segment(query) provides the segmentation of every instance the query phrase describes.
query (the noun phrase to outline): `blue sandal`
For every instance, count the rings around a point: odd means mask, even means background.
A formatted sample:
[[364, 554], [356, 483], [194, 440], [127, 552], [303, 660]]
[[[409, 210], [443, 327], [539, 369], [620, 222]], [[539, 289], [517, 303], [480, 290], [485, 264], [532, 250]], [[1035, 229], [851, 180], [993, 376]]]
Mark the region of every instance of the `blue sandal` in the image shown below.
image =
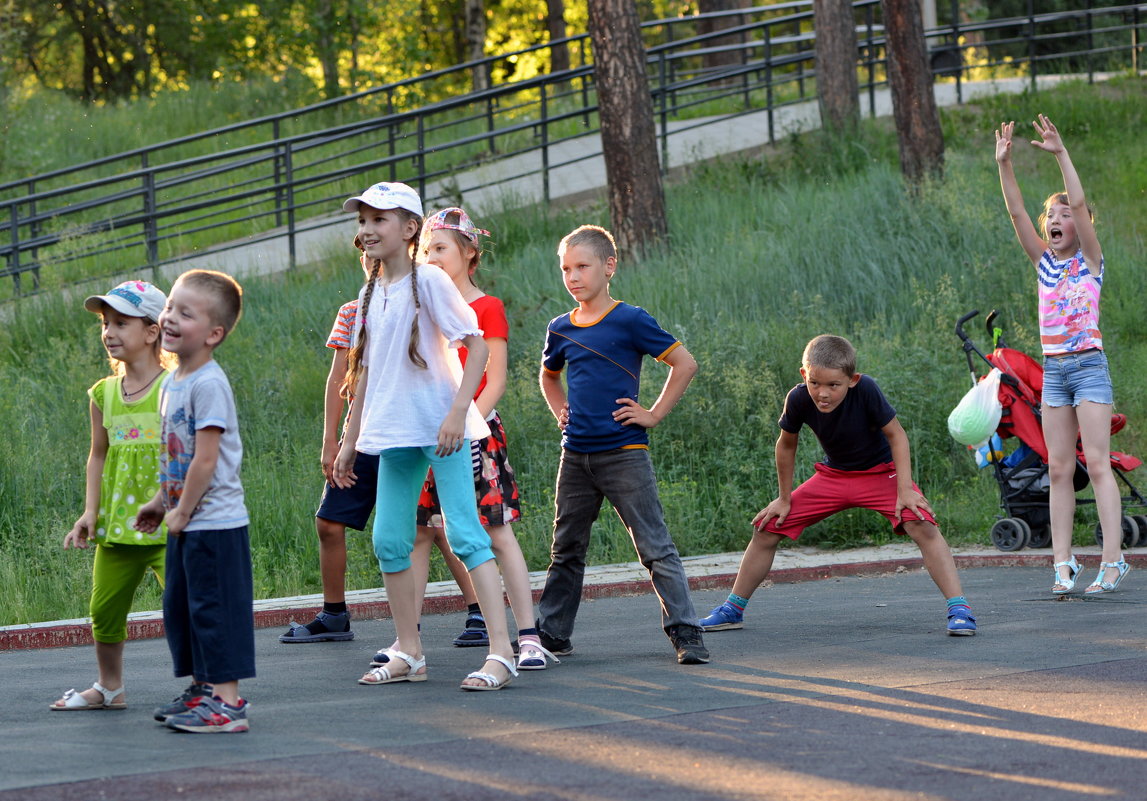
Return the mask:
[[[1084, 591], [1084, 595], [1089, 596], [1097, 595], [1115, 591], [1125, 576], [1131, 569], [1129, 564], [1122, 558], [1116, 562], [1101, 563], [1099, 573], [1091, 585]], [[1108, 568], [1116, 569], [1119, 573], [1114, 582], [1105, 581], [1106, 572]]]

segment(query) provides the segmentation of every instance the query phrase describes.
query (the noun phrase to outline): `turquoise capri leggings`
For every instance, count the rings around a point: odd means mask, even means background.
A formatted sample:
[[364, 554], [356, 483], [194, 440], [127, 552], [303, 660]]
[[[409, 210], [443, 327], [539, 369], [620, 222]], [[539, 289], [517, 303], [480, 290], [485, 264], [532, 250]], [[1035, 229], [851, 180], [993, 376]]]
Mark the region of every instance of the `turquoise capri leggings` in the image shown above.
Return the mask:
[[92, 619], [92, 636], [95, 641], [110, 644], [118, 643], [127, 639], [126, 621], [132, 605], [135, 592], [150, 568], [162, 586], [164, 581], [165, 545], [97, 544], [93, 565], [93, 584], [89, 607], [89, 612]]
[[411, 567], [410, 555], [415, 540], [417, 503], [429, 468], [433, 469], [443, 515], [446, 536], [452, 551], [469, 570], [494, 558], [490, 538], [478, 519], [470, 444], [466, 439], [461, 449], [446, 457], [436, 456], [434, 446], [410, 447], [386, 449], [379, 454], [376, 511], [373, 532], [373, 546], [383, 573], [398, 573]]

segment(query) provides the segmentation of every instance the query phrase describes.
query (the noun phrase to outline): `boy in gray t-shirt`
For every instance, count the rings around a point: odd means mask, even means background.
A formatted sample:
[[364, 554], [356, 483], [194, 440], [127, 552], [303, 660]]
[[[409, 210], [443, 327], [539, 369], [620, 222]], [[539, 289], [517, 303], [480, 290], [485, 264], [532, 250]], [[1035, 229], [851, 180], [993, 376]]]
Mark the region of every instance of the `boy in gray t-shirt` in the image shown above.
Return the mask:
[[173, 729], [192, 732], [247, 732], [247, 703], [239, 695], [239, 680], [255, 676], [252, 577], [246, 506], [239, 476], [242, 448], [231, 386], [212, 353], [234, 326], [241, 313], [241, 286], [229, 276], [215, 271], [195, 270], [182, 274], [173, 286], [160, 320], [164, 348], [178, 356], [179, 368], [166, 379], [160, 404], [164, 448], [161, 458], [159, 493], [139, 510], [136, 527], [150, 532], [166, 521], [168, 532], [163, 622], [177, 677], [192, 675], [192, 684], [169, 705], [155, 710], [155, 718]]

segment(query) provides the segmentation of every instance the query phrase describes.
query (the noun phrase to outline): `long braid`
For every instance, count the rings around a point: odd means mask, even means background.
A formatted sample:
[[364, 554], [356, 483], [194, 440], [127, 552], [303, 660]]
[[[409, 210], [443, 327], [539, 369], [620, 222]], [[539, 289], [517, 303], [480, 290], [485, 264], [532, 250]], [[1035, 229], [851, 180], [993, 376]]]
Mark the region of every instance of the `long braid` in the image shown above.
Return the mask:
[[410, 339], [408, 349], [408, 355], [413, 364], [423, 369], [427, 369], [427, 363], [418, 351], [418, 347], [420, 335], [419, 328], [419, 320], [420, 302], [417, 275], [417, 261], [413, 260], [411, 267], [411, 283], [412, 295], [415, 308], [415, 313], [412, 321]]
[[381, 259], [375, 259], [367, 280], [365, 291], [361, 305], [357, 312], [360, 323], [359, 335], [352, 345], [347, 357], [347, 371], [339, 393], [342, 398], [348, 400], [353, 396], [359, 378], [362, 372], [362, 363], [365, 350], [368, 332], [366, 325], [367, 315], [372, 296], [374, 292], [381, 267]]

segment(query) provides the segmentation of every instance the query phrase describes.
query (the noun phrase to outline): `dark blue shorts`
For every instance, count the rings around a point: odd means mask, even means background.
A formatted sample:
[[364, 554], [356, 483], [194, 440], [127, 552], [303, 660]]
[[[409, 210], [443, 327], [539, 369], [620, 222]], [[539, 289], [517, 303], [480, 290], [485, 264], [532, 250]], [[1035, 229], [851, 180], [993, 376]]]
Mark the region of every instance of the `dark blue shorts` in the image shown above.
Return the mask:
[[178, 537], [169, 536], [167, 541], [165, 590], [163, 604], [165, 632], [176, 677], [191, 676], [200, 682], [220, 683], [255, 677], [255, 665], [252, 570], [247, 525], [236, 529], [183, 531]]
[[365, 529], [376, 502], [379, 455], [357, 452], [353, 470], [356, 476], [356, 484], [343, 490], [330, 484], [325, 484], [319, 508], [316, 513], [317, 518], [341, 524], [360, 531]]

